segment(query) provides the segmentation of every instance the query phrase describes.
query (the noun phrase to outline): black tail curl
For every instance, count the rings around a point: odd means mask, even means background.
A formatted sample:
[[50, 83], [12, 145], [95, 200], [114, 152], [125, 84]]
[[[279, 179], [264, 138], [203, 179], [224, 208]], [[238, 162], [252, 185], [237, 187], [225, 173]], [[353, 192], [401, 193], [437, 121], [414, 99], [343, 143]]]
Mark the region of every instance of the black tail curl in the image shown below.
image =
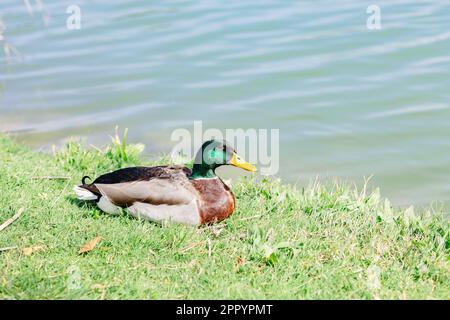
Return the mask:
[[86, 179], [93, 180], [88, 176], [84, 176], [81, 181], [83, 186], [84, 185], [87, 184], [85, 183]]

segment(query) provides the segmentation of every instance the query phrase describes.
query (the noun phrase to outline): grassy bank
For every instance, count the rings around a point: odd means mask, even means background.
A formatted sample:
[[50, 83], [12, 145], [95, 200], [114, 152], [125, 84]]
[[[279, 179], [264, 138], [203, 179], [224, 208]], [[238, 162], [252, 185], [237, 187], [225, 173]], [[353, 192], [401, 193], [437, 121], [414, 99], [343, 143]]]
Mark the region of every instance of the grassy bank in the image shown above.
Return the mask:
[[[0, 224], [24, 207], [25, 211], [20, 218], [0, 232], [0, 248], [13, 247], [0, 252], [0, 299], [92, 298], [96, 299], [233, 298], [356, 299], [449, 298], [449, 223], [440, 215], [392, 208], [388, 201], [382, 200], [377, 191], [370, 193], [343, 185], [296, 187], [284, 185], [278, 181], [261, 181], [243, 180], [232, 185], [239, 206], [231, 218], [214, 226], [195, 228], [178, 225], [160, 225], [123, 216], [113, 217], [103, 214], [93, 206], [79, 203], [70, 191], [84, 174], [95, 176], [111, 169], [144, 163], [138, 156], [141, 146], [123, 146], [118, 142], [104, 150], [86, 149], [73, 142], [53, 155], [33, 152], [0, 135]], [[98, 236], [102, 239], [92, 251], [79, 255], [80, 247]]]

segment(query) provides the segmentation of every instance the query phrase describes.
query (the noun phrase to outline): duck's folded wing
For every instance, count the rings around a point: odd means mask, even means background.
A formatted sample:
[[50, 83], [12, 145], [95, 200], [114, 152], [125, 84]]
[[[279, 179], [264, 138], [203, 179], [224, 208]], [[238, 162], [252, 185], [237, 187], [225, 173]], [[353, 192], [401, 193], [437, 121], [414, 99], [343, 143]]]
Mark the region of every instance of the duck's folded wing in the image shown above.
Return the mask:
[[146, 181], [157, 178], [162, 179], [185, 179], [191, 172], [191, 170], [185, 167], [179, 166], [157, 166], [153, 167], [132, 167], [120, 169], [109, 173], [104, 174], [95, 179], [94, 183], [109, 184], [114, 184], [119, 183], [140, 181], [142, 180]]
[[187, 188], [185, 184], [176, 183], [176, 182], [170, 179], [153, 179], [148, 181], [138, 181], [117, 183], [109, 184], [95, 183], [95, 185], [103, 196], [105, 196], [112, 202], [117, 205], [124, 207], [128, 207], [132, 205], [136, 202], [146, 203], [156, 205], [164, 204], [169, 205], [177, 205], [188, 204], [196, 199], [195, 191]]

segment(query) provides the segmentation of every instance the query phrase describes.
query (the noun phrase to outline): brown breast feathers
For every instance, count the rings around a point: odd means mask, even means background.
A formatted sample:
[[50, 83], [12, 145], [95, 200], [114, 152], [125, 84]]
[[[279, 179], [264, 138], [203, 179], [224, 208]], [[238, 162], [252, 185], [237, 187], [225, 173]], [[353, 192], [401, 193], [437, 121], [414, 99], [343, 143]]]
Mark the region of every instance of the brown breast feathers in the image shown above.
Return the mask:
[[214, 178], [212, 179], [196, 179], [190, 180], [195, 189], [197, 190], [200, 195], [199, 204], [199, 208], [201, 223], [202, 224], [215, 222], [223, 220], [232, 214], [235, 208], [235, 199], [233, 194], [228, 187], [224, 184], [220, 178]]

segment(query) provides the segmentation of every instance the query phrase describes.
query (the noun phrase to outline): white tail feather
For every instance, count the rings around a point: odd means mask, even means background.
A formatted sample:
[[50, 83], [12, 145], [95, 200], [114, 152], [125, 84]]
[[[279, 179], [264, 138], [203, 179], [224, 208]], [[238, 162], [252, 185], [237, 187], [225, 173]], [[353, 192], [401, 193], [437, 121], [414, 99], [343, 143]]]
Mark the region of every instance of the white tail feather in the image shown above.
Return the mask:
[[73, 190], [76, 194], [76, 195], [79, 200], [89, 201], [87, 200], [97, 200], [98, 198], [98, 196], [86, 189], [78, 186], [74, 186]]

